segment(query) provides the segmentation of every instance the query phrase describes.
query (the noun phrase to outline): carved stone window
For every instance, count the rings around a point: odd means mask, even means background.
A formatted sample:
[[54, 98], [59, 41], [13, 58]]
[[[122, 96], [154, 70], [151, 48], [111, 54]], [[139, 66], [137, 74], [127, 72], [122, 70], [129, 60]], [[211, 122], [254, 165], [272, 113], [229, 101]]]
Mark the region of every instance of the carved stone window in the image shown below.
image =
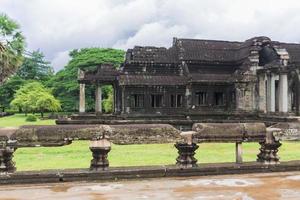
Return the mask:
[[144, 95], [142, 94], [135, 94], [131, 95], [131, 106], [135, 108], [139, 108], [144, 107]]
[[215, 92], [215, 105], [220, 106], [224, 105], [225, 103], [225, 97], [223, 96], [225, 96], [223, 92]]
[[197, 92], [196, 95], [197, 105], [208, 105], [208, 96], [207, 92]]
[[151, 107], [156, 108], [162, 107], [163, 99], [163, 95], [155, 94], [153, 95], [151, 95]]
[[175, 95], [176, 94], [172, 94], [171, 96], [170, 94], [170, 106], [173, 107], [182, 107], [183, 105], [183, 95], [179, 94]]

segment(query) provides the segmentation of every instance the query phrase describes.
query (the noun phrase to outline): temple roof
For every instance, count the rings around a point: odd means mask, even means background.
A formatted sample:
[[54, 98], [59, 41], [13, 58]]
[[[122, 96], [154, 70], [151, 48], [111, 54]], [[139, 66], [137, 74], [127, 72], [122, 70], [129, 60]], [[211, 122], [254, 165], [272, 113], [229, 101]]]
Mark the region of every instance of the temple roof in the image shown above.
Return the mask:
[[174, 63], [178, 62], [178, 57], [176, 49], [173, 47], [168, 49], [163, 47], [153, 47], [149, 46], [143, 47], [139, 46], [135, 46], [133, 49], [129, 49], [126, 54], [126, 62], [131, 63], [152, 63], [150, 62], [157, 63]]
[[119, 80], [119, 84], [122, 85], [147, 85], [151, 86], [156, 85], [186, 85], [188, 81], [187, 77], [183, 76], [160, 76], [154, 75], [156, 76], [150, 75], [120, 75]]
[[224, 83], [233, 82], [243, 79], [243, 74], [253, 66], [266, 66], [275, 62], [281, 65], [283, 60], [289, 62], [285, 64], [300, 64], [300, 44], [284, 43], [273, 41], [267, 37], [262, 36], [252, 38], [242, 42], [232, 41], [208, 40], [194, 39], [174, 38], [172, 47], [168, 48], [162, 47], [144, 46], [146, 47], [136, 46], [132, 49], [128, 49], [125, 62], [121, 66], [120, 70], [107, 66], [103, 66], [99, 67], [97, 72], [89, 73], [85, 74], [84, 80], [91, 81], [119, 81], [120, 85], [183, 85], [192, 82], [213, 82]]
[[116, 69], [113, 65], [107, 64], [101, 64], [103, 65], [99, 65], [95, 70], [89, 70], [85, 71], [83, 70], [79, 70], [78, 79], [82, 82], [86, 82], [95, 81], [111, 83], [115, 81], [116, 81], [116, 77], [120, 74], [120, 71]]
[[240, 42], [217, 41], [213, 40], [207, 40], [185, 39], [178, 39], [177, 43], [180, 48], [181, 53], [182, 57], [181, 58], [182, 60], [193, 61], [212, 62], [210, 61], [217, 62], [235, 62], [237, 58], [237, 54], [241, 44]]
[[234, 76], [231, 74], [204, 74], [194, 73], [192, 74], [191, 75], [191, 82], [197, 83], [204, 82], [212, 82], [212, 80], [215, 84], [216, 82], [223, 83], [230, 83], [234, 81]]
[[260, 37], [255, 37], [242, 42], [233, 41], [211, 40], [175, 38], [173, 42], [173, 46], [169, 48], [161, 47], [154, 47], [144, 46], [146, 47], [137, 46], [127, 51], [125, 64], [134, 63], [180, 63], [181, 61], [185, 61], [197, 63], [226, 64], [241, 65], [249, 56], [252, 50], [259, 50], [267, 43], [284, 48], [286, 48], [291, 58], [291, 63], [300, 63], [300, 44], [284, 43], [273, 41], [267, 37], [262, 36]]
[[290, 43], [280, 43], [279, 46], [285, 48], [289, 54], [290, 58], [290, 63], [295, 64], [300, 64], [300, 44]]

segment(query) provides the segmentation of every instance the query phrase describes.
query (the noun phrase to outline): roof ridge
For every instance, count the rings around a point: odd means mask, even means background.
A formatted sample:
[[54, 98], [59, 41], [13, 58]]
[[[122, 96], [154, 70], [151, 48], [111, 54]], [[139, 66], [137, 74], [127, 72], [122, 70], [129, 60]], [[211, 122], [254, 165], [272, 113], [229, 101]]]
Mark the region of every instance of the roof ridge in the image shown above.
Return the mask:
[[202, 41], [217, 42], [222, 42], [233, 43], [237, 43], [241, 44], [245, 42], [246, 41], [235, 41], [221, 40], [206, 39], [199, 39], [191, 38], [193, 39], [187, 38], [178, 38], [178, 40], [189, 40], [198, 41]]

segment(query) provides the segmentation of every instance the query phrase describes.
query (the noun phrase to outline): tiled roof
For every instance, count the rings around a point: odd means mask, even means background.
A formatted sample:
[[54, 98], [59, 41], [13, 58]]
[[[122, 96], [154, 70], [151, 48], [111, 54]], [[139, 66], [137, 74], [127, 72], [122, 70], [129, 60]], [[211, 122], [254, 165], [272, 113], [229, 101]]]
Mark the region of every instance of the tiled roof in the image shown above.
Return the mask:
[[262, 36], [252, 38], [243, 42], [227, 41], [210, 40], [188, 39], [176, 39], [172, 47], [168, 49], [161, 47], [143, 47], [137, 46], [127, 51], [126, 62], [124, 63], [178, 63], [182, 60], [200, 63], [231, 64], [241, 64], [249, 57], [251, 50], [259, 50], [263, 43], [268, 42], [272, 44], [278, 45], [283, 48], [286, 48], [290, 56], [292, 63], [300, 63], [300, 44], [296, 44], [282, 43], [272, 41], [267, 37]]
[[213, 40], [206, 40], [184, 39], [179, 39], [178, 42], [179, 45], [182, 49], [182, 60], [201, 61], [213, 61], [228, 62], [232, 62], [236, 60], [236, 53], [239, 48], [241, 44], [240, 42], [215, 41]]
[[232, 74], [204, 74], [194, 73], [192, 74], [191, 75], [192, 79], [190, 80], [193, 82], [221, 82], [225, 83], [227, 82], [231, 82], [235, 79], [234, 78]]
[[285, 48], [289, 54], [290, 58], [290, 63], [297, 64], [299, 64], [300, 62], [300, 44], [283, 43], [280, 43], [279, 46]]
[[168, 49], [163, 47], [150, 47], [148, 46], [144, 47], [136, 46], [132, 49], [127, 50], [126, 58], [126, 62], [129, 63], [174, 63], [178, 62], [178, 58], [176, 49], [173, 47]]
[[79, 80], [84, 81], [96, 81], [94, 80], [100, 81], [104, 81], [102, 82], [109, 81], [115, 81], [117, 76], [119, 75], [120, 71], [115, 68], [115, 67], [111, 65], [104, 64], [100, 66], [95, 70], [91, 71], [86, 71], [82, 77], [80, 76], [79, 75]]
[[120, 85], [150, 85], [148, 86], [155, 85], [183, 85], [187, 84], [188, 79], [184, 76], [163, 76], [143, 75], [120, 75], [119, 80]]

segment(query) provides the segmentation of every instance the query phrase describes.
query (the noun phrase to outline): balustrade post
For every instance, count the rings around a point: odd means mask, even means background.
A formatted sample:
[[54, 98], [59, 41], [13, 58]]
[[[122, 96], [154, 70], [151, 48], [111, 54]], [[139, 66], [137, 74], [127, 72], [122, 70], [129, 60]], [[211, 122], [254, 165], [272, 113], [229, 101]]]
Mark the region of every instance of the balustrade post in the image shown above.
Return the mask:
[[274, 131], [278, 131], [278, 129], [270, 128], [268, 128], [267, 131], [265, 140], [259, 143], [261, 145], [260, 152], [257, 156], [257, 162], [258, 162], [266, 164], [278, 164], [280, 163], [278, 154], [278, 149], [281, 145], [281, 143], [277, 140], [275, 138], [273, 134]]
[[13, 159], [13, 154], [16, 150], [17, 149], [15, 145], [16, 143], [16, 141], [8, 141], [10, 142], [6, 142], [2, 144], [1, 143], [0, 150], [0, 173], [6, 172], [7, 173], [12, 173], [16, 171], [15, 162], [11, 159]]
[[97, 135], [91, 142], [90, 147], [89, 147], [92, 152], [93, 159], [91, 160], [90, 169], [91, 170], [96, 170], [94, 171], [103, 170], [107, 170], [109, 166], [109, 161], [107, 158], [109, 153], [111, 149], [111, 144], [109, 140], [108, 141], [108, 136], [105, 136], [104, 134], [101, 136]]
[[195, 143], [193, 143], [193, 134], [195, 134], [195, 132], [193, 131], [188, 131], [186, 132], [182, 132], [181, 135], [184, 139], [186, 141], [182, 142], [177, 142], [175, 145], [175, 146], [178, 150], [178, 156], [176, 159], [176, 165], [181, 168], [186, 168], [197, 167], [197, 159], [194, 157], [195, 153], [195, 151], [200, 147]]

